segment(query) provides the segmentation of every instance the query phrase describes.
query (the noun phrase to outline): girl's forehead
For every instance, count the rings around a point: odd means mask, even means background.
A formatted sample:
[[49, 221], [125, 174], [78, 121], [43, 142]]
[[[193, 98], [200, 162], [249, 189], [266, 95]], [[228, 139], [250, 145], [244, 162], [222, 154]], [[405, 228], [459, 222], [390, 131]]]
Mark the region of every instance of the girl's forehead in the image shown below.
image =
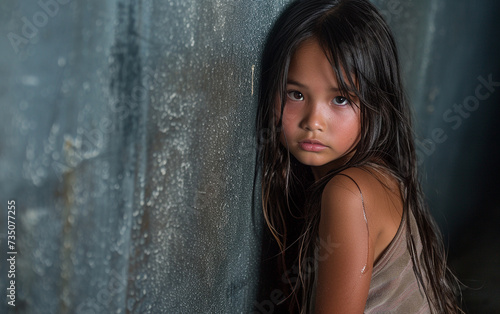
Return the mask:
[[296, 63], [300, 61], [314, 61], [313, 58], [317, 58], [326, 59], [326, 56], [321, 46], [317, 39], [311, 38], [302, 42], [297, 48], [293, 54], [290, 63], [292, 64]]
[[[337, 86], [338, 86], [338, 82], [337, 73], [341, 73], [343, 83], [349, 86], [349, 80], [347, 77], [347, 73], [342, 65], [337, 71], [331, 62], [331, 58], [328, 58], [322, 45], [314, 36], [305, 40], [300, 44], [292, 55], [290, 62], [288, 73], [288, 79], [298, 80], [305, 79], [304, 75], [311, 74], [315, 74], [314, 71], [323, 73], [323, 79], [327, 80]], [[356, 80], [353, 74], [350, 75], [355, 85]], [[316, 78], [321, 77], [315, 75]], [[350, 90], [352, 88], [346, 88]]]
[[308, 51], [315, 50], [322, 50], [321, 46], [318, 40], [314, 37], [311, 37], [304, 40], [300, 43], [299, 44], [292, 55], [292, 59], [294, 58], [297, 53], [303, 53], [304, 50]]
[[315, 75], [315, 78], [320, 79], [326, 79], [325, 74], [330, 81], [334, 76], [333, 70], [322, 49], [316, 41], [307, 41], [302, 44], [295, 52], [291, 59], [288, 75], [290, 79], [292, 76], [294, 80], [298, 80], [300, 81], [309, 79], [310, 75]]

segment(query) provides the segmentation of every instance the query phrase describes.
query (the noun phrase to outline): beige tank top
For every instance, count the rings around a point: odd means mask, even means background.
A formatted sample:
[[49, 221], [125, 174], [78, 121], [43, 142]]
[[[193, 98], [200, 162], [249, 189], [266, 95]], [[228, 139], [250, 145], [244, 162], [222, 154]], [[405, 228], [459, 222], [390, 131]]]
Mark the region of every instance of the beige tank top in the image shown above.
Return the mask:
[[416, 246], [417, 254], [421, 253], [422, 247], [421, 240], [415, 220], [411, 212], [404, 216], [397, 232], [394, 238], [374, 265], [372, 275], [369, 291], [364, 313], [430, 313], [429, 304], [420, 284], [419, 283], [413, 270], [413, 264], [407, 246], [407, 226], [406, 219], [409, 218], [412, 232]]

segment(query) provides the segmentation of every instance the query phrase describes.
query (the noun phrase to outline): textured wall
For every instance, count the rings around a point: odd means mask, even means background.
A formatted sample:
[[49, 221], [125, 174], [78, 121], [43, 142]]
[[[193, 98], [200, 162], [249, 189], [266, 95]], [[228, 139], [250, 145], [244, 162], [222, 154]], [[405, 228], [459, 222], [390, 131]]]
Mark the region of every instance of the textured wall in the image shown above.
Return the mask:
[[[260, 216], [254, 217], [251, 207], [255, 149], [252, 134], [256, 99], [254, 73], [264, 35], [283, 4], [278, 1], [40, 1], [12, 1], [1, 2], [1, 127], [0, 149], [1, 205], [2, 252], [6, 252], [6, 212], [8, 198], [17, 201], [17, 311], [21, 313], [121, 313], [128, 312], [203, 313], [234, 313], [248, 310], [256, 292]], [[2, 257], [0, 291], [6, 291], [7, 262]], [[2, 300], [0, 312], [8, 308]]]
[[[142, 1], [138, 0], [82, 1], [60, 0], [25, 1], [3, 0], [0, 4], [0, 242], [0, 291], [7, 291], [7, 200], [16, 199], [16, 309], [9, 307], [1, 296], [0, 312], [39, 313], [240, 313], [254, 309], [258, 286], [261, 219], [258, 208], [252, 211], [252, 186], [255, 151], [252, 131], [255, 112], [259, 52], [268, 28], [287, 1], [197, 0]], [[497, 269], [487, 273], [474, 272], [478, 260], [491, 261], [482, 270], [498, 263], [498, 256], [490, 253], [495, 244], [487, 239], [497, 237], [476, 217], [489, 217], [495, 206], [498, 166], [497, 130], [494, 120], [498, 115], [499, 92], [496, 85], [476, 107], [472, 98], [482, 78], [500, 82], [497, 14], [500, 8], [496, 1], [407, 0], [376, 0], [395, 32], [400, 45], [405, 75], [417, 116], [422, 162], [429, 174], [424, 180], [434, 213], [449, 231], [451, 244], [459, 244], [471, 218], [479, 222], [472, 233], [484, 247], [480, 251], [473, 245], [451, 251], [459, 262], [456, 267], [473, 280], [484, 284], [489, 290], [468, 296], [477, 311], [499, 309], [488, 292], [499, 288], [490, 282], [499, 276]], [[438, 143], [433, 138], [439, 128], [448, 138]], [[465, 114], [454, 110], [453, 104], [470, 106]]]

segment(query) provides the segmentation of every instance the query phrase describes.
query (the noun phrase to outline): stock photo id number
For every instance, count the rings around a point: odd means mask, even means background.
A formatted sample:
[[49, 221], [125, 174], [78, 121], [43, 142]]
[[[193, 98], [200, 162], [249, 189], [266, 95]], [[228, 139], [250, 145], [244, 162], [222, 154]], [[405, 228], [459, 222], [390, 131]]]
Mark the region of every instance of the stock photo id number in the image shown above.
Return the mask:
[[15, 306], [16, 296], [16, 258], [17, 254], [16, 247], [16, 204], [14, 200], [9, 200], [7, 204], [7, 255], [8, 271], [7, 276], [8, 280], [7, 295], [8, 304], [11, 306]]

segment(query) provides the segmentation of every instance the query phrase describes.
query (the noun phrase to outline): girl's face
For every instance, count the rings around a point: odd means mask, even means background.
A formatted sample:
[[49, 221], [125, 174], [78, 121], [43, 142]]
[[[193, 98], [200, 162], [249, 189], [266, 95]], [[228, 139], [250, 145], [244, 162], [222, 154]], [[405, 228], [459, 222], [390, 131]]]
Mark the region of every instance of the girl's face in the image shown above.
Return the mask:
[[[339, 90], [336, 77], [332, 68], [319, 43], [314, 39], [309, 39], [300, 46], [293, 56], [289, 68], [287, 86], [287, 97], [283, 112], [281, 142], [290, 152], [302, 163], [312, 167], [314, 177], [318, 179], [329, 171], [340, 166], [350, 158], [351, 154], [347, 154], [358, 142], [360, 135], [360, 122], [359, 103], [355, 96], [342, 94]], [[279, 112], [279, 102], [276, 108]]]

